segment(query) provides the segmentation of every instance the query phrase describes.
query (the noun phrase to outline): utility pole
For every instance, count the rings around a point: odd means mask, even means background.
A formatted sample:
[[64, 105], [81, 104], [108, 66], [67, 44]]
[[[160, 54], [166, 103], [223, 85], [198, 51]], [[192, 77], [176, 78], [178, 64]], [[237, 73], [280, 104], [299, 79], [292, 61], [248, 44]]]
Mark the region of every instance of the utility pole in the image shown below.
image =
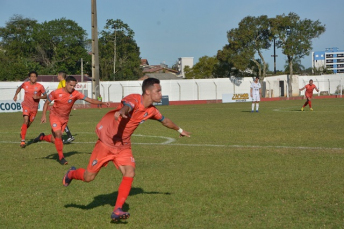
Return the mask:
[[115, 80], [116, 66], [116, 31], [115, 29], [115, 33], [114, 46], [114, 72], [113, 70], [114, 76], [114, 82]]
[[98, 36], [97, 21], [97, 17], [96, 0], [91, 0], [91, 11], [92, 37], [92, 99], [96, 99], [100, 89], [99, 86], [99, 61], [98, 40]]

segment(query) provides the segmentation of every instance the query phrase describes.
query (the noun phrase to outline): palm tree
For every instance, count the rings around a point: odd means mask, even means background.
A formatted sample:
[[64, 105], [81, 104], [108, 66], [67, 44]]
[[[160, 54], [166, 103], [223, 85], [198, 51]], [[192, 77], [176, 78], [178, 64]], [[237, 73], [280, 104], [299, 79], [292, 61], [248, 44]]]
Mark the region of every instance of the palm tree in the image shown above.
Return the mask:
[[[296, 73], [301, 74], [305, 69], [305, 68], [301, 63], [301, 59], [296, 57], [295, 57], [292, 62], [293, 69], [293, 73]], [[284, 69], [285, 73], [289, 74], [290, 73], [289, 68], [289, 64], [287, 59], [286, 61], [286, 65], [284, 65], [285, 71]]]

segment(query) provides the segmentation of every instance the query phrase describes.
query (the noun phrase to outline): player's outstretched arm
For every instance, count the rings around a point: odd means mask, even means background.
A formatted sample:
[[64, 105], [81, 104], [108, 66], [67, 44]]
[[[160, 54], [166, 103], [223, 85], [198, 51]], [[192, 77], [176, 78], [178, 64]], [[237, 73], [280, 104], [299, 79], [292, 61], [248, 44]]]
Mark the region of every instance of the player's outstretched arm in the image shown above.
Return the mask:
[[305, 89], [305, 85], [303, 88], [299, 89], [301, 91]]
[[185, 136], [190, 137], [191, 133], [186, 131], [185, 131], [174, 123], [168, 118], [164, 117], [166, 118], [161, 122], [165, 127], [176, 130], [177, 131], [180, 133], [180, 137], [184, 137]]
[[106, 102], [102, 102], [95, 99], [92, 99], [88, 97], [86, 97], [85, 101], [92, 104], [99, 105], [103, 105], [109, 107], [110, 105], [110, 103]]

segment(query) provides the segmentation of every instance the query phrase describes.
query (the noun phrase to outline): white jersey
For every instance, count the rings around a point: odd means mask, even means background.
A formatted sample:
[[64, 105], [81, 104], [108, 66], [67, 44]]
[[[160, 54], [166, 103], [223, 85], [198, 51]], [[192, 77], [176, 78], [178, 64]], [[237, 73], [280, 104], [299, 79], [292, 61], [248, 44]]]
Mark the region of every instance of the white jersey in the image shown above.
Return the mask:
[[260, 101], [260, 95], [259, 90], [260, 92], [261, 85], [258, 81], [258, 83], [252, 82], [250, 88], [252, 88], [252, 100], [255, 101]]

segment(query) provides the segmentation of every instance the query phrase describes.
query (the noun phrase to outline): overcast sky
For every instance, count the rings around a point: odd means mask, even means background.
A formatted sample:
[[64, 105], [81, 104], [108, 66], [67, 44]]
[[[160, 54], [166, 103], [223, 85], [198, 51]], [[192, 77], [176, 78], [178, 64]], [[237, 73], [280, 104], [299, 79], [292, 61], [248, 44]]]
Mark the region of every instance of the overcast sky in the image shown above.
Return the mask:
[[[303, 19], [317, 20], [326, 25], [326, 32], [318, 38], [313, 40], [313, 51], [323, 51], [327, 48], [334, 47], [344, 50], [344, 25], [343, 20], [344, 4], [343, 0], [326, 1], [322, 0], [291, 0], [287, 1], [269, 0], [243, 0], [239, 1], [219, 0], [129, 0], [97, 0], [98, 26], [99, 32], [103, 29], [107, 19], [120, 19], [130, 27], [135, 33], [134, 38], [140, 48], [141, 58], [147, 59], [151, 65], [164, 63], [171, 67], [179, 57], [194, 57], [194, 65], [201, 56], [214, 56], [227, 43], [226, 32], [233, 28], [237, 28], [239, 22], [246, 16], [257, 16], [266, 15], [270, 17], [291, 12], [295, 12]], [[6, 22], [15, 14], [21, 15], [26, 18], [36, 19], [39, 23], [61, 18], [71, 19], [88, 32], [89, 39], [91, 36], [91, 0], [0, 0], [0, 27], [4, 27]], [[287, 58], [277, 49], [277, 70], [282, 70]], [[263, 53], [264, 57], [270, 66], [270, 70], [273, 70], [273, 48]], [[306, 68], [311, 66], [311, 56], [303, 58], [302, 63]]]

